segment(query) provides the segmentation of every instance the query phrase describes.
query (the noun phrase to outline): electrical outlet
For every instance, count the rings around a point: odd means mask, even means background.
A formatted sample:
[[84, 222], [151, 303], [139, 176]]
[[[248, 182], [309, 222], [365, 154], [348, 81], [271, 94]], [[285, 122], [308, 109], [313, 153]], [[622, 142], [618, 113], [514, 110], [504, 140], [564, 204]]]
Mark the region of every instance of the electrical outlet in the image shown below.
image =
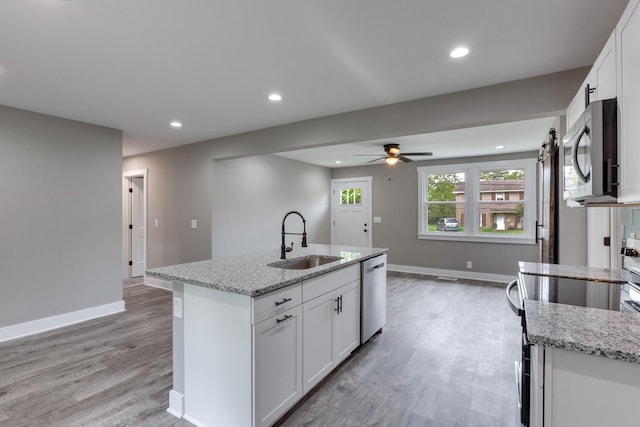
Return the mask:
[[378, 216], [374, 216], [373, 218], [373, 222], [376, 223], [382, 223], [382, 218]]
[[467, 261], [466, 266], [467, 269], [472, 269], [472, 261]]
[[197, 229], [197, 221], [198, 220], [194, 219], [192, 220], [191, 221], [191, 228], [193, 229]]
[[182, 298], [174, 297], [173, 300], [173, 311], [174, 317], [178, 318], [182, 318], [183, 316], [183, 311]]
[[154, 219], [154, 227], [159, 227], [159, 221], [156, 217], [156, 219]]

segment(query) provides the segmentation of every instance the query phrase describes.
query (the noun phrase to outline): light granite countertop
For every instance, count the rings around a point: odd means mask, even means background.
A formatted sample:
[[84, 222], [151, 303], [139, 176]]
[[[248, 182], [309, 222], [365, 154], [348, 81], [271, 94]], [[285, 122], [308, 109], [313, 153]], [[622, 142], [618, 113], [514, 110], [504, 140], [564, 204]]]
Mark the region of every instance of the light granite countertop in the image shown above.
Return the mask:
[[[640, 315], [633, 313], [625, 313], [599, 308], [595, 308], [544, 301], [535, 298], [522, 300], [526, 322], [527, 338], [533, 344], [546, 346], [634, 363], [640, 363]], [[627, 271], [566, 265], [520, 262], [519, 291], [526, 295], [531, 291], [528, 280], [536, 276], [555, 277], [563, 279], [576, 279], [575, 286], [573, 281], [566, 280], [560, 284], [564, 287], [582, 286], [585, 281], [593, 282], [591, 286], [611, 288], [615, 290], [632, 278]], [[567, 295], [571, 295], [571, 289], [563, 289]], [[530, 291], [524, 292], [523, 287]], [[559, 288], [556, 293], [561, 293]]]
[[631, 280], [631, 276], [629, 272], [622, 270], [566, 265], [527, 262], [519, 262], [519, 263], [519, 271], [524, 274], [574, 279], [586, 280], [598, 282], [619, 283], [625, 283]]
[[328, 263], [320, 266], [302, 270], [293, 270], [271, 267], [268, 264], [280, 261], [280, 249], [271, 250], [170, 266], [146, 270], [146, 275], [164, 280], [186, 283], [250, 296], [259, 296], [304, 280], [348, 266], [385, 253], [389, 249], [313, 244], [305, 248], [297, 247], [291, 252], [287, 253], [287, 260], [311, 255], [330, 256], [339, 256], [340, 260]]
[[573, 351], [634, 363], [640, 363], [640, 315], [631, 313], [624, 313], [613, 311], [529, 300], [524, 300], [527, 331], [527, 338], [532, 344], [548, 346]]

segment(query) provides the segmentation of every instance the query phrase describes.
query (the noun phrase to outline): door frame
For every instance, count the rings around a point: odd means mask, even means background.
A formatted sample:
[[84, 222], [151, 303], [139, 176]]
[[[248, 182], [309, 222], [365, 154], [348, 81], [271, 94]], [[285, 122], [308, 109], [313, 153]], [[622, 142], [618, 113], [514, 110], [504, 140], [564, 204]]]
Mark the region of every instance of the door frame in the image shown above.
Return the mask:
[[331, 211], [330, 217], [331, 225], [331, 244], [334, 245], [334, 232], [335, 228], [334, 223], [335, 218], [334, 217], [335, 208], [334, 204], [336, 200], [333, 193], [334, 184], [358, 182], [367, 181], [369, 189], [368, 200], [365, 200], [364, 206], [367, 211], [367, 224], [369, 224], [368, 231], [368, 247], [372, 247], [373, 224], [372, 205], [373, 192], [372, 183], [372, 176], [367, 177], [359, 177], [347, 178], [331, 179], [331, 195], [330, 207]]
[[144, 230], [143, 246], [145, 266], [146, 267], [148, 258], [147, 249], [148, 224], [147, 213], [148, 187], [148, 169], [123, 172], [122, 189], [122, 240], [123, 244], [122, 261], [122, 275], [123, 279], [131, 279], [132, 269], [129, 263], [131, 255], [132, 244], [128, 226], [131, 220], [131, 204], [129, 194], [129, 189], [131, 186], [132, 178], [143, 178], [143, 220], [145, 225]]

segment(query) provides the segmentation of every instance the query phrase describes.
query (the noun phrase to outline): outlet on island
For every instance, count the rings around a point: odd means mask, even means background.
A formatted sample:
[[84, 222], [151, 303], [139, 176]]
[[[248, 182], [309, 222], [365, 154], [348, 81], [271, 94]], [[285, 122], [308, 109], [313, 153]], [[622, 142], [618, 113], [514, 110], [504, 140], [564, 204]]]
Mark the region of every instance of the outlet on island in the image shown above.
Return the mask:
[[472, 269], [472, 261], [467, 261], [466, 266], [467, 269]]

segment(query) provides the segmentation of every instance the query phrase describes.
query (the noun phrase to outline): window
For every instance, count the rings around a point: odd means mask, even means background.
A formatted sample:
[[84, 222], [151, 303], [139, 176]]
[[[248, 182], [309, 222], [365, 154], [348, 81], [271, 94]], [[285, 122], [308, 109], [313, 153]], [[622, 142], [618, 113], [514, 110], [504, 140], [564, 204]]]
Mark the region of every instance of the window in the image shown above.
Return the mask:
[[341, 189], [340, 192], [341, 196], [340, 201], [340, 205], [361, 205], [361, 188], [347, 188], [345, 189]]
[[519, 160], [438, 166], [430, 166], [418, 168], [420, 196], [419, 205], [419, 238], [426, 239], [507, 242], [512, 243], [535, 243], [535, 164], [535, 159]]

